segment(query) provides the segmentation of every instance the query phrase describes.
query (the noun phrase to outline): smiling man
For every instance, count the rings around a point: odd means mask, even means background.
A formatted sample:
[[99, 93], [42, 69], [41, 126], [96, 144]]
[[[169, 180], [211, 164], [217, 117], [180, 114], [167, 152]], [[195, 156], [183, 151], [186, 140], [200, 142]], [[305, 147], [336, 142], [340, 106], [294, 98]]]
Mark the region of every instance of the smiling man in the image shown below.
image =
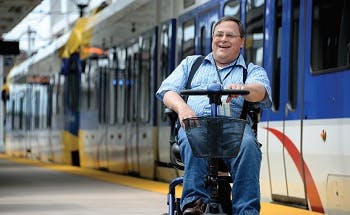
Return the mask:
[[[191, 89], [207, 89], [208, 85], [214, 82], [220, 83], [224, 88], [231, 89], [244, 89], [251, 92], [245, 96], [231, 95], [227, 97], [226, 101], [230, 108], [231, 117], [240, 118], [244, 101], [253, 102], [256, 107], [263, 108], [269, 108], [271, 105], [271, 94], [270, 83], [266, 73], [263, 68], [252, 63], [246, 65], [244, 58], [239, 52], [244, 45], [244, 38], [245, 32], [240, 20], [234, 17], [224, 17], [215, 24], [213, 29], [212, 52], [205, 57], [202, 63], [193, 77], [190, 85]], [[200, 56], [188, 56], [177, 67], [162, 83], [156, 94], [158, 98], [162, 100], [166, 106], [173, 110], [177, 113], [182, 126], [179, 130], [177, 135], [182, 160], [185, 166], [183, 189], [181, 201], [181, 206], [184, 215], [193, 214], [203, 214], [205, 206], [210, 200], [209, 192], [205, 184], [204, 179], [208, 172], [208, 159], [196, 157], [193, 154], [183, 127], [182, 119], [198, 116], [210, 116], [210, 105], [207, 96], [190, 96], [186, 103], [178, 93], [185, 88], [191, 68], [195, 61]], [[255, 135], [248, 123], [244, 132], [240, 151], [237, 157], [224, 159], [226, 165], [234, 182], [232, 193], [233, 198], [232, 205], [233, 214], [259, 214], [260, 208], [260, 199], [259, 178], [261, 158], [261, 152]], [[244, 72], [247, 79], [244, 80]], [[251, 122], [248, 116], [248, 122]]]

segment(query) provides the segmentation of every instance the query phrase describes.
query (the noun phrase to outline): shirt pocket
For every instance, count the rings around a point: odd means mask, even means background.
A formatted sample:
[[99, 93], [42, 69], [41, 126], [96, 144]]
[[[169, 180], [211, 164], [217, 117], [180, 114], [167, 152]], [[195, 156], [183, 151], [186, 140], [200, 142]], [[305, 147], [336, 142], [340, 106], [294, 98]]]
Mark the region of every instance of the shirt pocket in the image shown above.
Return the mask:
[[199, 74], [194, 76], [191, 83], [191, 89], [207, 89], [208, 85], [215, 82], [219, 82], [215, 77], [208, 75], [210, 74], [202, 73], [204, 74]]

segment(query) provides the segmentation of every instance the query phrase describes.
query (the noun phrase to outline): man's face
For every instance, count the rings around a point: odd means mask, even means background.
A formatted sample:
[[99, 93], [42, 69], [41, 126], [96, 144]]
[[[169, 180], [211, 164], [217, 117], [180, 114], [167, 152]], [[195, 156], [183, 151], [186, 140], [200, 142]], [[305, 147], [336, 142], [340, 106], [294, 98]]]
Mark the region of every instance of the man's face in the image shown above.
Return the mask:
[[240, 48], [243, 47], [244, 41], [240, 34], [238, 24], [232, 21], [223, 21], [222, 23], [218, 24], [214, 30], [213, 35], [212, 45], [212, 49], [215, 61], [218, 66], [222, 67], [227, 65], [237, 58], [240, 52]]

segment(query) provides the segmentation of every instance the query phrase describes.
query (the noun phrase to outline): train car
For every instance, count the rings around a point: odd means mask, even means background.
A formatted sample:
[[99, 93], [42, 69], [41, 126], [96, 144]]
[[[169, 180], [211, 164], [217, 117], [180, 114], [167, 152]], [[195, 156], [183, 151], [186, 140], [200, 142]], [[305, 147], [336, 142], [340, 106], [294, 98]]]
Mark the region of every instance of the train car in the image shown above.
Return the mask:
[[346, 214], [350, 212], [348, 194], [345, 194], [350, 187], [349, 178], [350, 168], [346, 164], [349, 157], [349, 149], [344, 132], [349, 128], [349, 110], [350, 101], [343, 91], [346, 87], [346, 81], [350, 79], [349, 66], [349, 45], [350, 37], [349, 30], [345, 26], [349, 24], [350, 18], [345, 11], [349, 9], [349, 3], [340, 0], [330, 4], [323, 1], [276, 1], [275, 5], [266, 5], [270, 13], [265, 22], [264, 67], [269, 71], [273, 92], [273, 109], [265, 114], [266, 117], [259, 127], [259, 137], [264, 139], [264, 146], [265, 160], [263, 165], [262, 186], [274, 201], [297, 204], [315, 211], [324, 212], [328, 214]]
[[[273, 102], [273, 108], [263, 112], [258, 127], [258, 138], [262, 145], [263, 159], [261, 169], [261, 195], [263, 201], [281, 203], [327, 214], [349, 214], [350, 169], [347, 164], [350, 150], [345, 133], [350, 128], [350, 97], [346, 96], [346, 85], [350, 78], [350, 47], [349, 16], [350, 4], [344, 0], [329, 1], [317, 0], [263, 0], [259, 1], [219, 0], [176, 1], [166, 0], [154, 0], [136, 1], [129, 0], [102, 6], [95, 10], [96, 14], [84, 17], [78, 20], [72, 34], [64, 36], [44, 50], [13, 69], [10, 74], [10, 98], [6, 102], [6, 152], [14, 156], [22, 156], [45, 161], [99, 169], [156, 180], [167, 181], [183, 173], [170, 166], [169, 122], [164, 112], [165, 106], [155, 99], [154, 94], [160, 84], [184, 57], [194, 54], [207, 55], [211, 50], [212, 26], [218, 18], [228, 15], [239, 17], [246, 28], [245, 47], [242, 51], [247, 62], [253, 62], [265, 68], [271, 81]], [[82, 41], [74, 40], [74, 34], [81, 34]]]
[[63, 163], [61, 139], [63, 112], [62, 91], [63, 87], [61, 85], [62, 79], [57, 73], [57, 68], [60, 68], [61, 60], [52, 53], [67, 40], [65, 35], [63, 38], [54, 42], [44, 50], [40, 51], [34, 56], [13, 68], [7, 80], [11, 80], [9, 84], [9, 94], [4, 102], [6, 114], [5, 123], [5, 138], [6, 152], [11, 155], [25, 157], [42, 160], [48, 162]]

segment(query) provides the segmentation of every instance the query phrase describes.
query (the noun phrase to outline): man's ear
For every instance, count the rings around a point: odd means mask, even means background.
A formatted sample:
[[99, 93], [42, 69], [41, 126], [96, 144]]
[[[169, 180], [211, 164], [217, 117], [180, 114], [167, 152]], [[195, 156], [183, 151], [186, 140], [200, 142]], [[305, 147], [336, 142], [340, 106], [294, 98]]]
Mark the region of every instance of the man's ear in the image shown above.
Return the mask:
[[243, 49], [245, 44], [245, 40], [246, 39], [242, 38], [242, 42], [241, 47]]
[[242, 38], [242, 42], [240, 48], [242, 48], [243, 49], [245, 45], [245, 38]]

